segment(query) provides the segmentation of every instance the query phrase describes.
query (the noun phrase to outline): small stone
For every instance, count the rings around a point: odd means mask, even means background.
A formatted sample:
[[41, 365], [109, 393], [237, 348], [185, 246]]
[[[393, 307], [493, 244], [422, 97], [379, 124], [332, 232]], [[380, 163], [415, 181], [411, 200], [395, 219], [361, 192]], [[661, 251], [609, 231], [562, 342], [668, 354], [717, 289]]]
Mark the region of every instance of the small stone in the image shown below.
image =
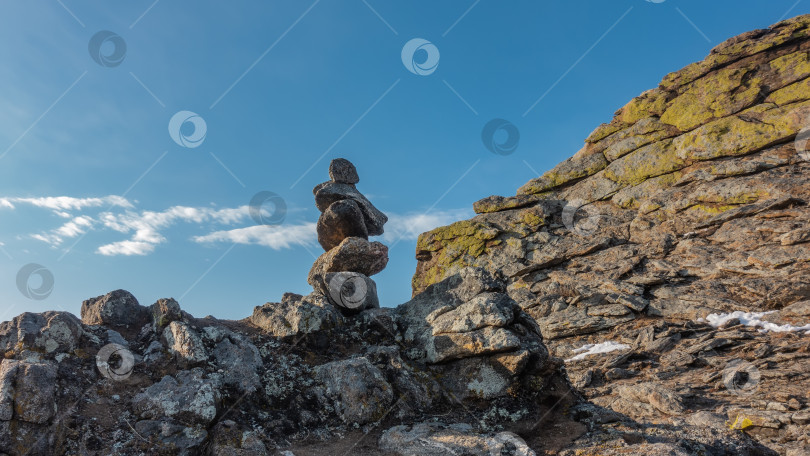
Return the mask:
[[368, 238], [368, 231], [365, 224], [363, 214], [358, 204], [353, 200], [347, 199], [334, 202], [320, 215], [316, 228], [318, 241], [324, 250], [328, 251], [339, 245], [345, 239], [351, 237], [366, 239]]
[[589, 369], [575, 378], [573, 382], [573, 386], [578, 389], [581, 389], [587, 387], [591, 384], [593, 377], [594, 373], [594, 369]]
[[502, 432], [492, 435], [476, 433], [470, 425], [461, 423], [448, 425], [437, 422], [423, 422], [412, 426], [402, 425], [393, 427], [385, 431], [380, 438], [379, 445], [381, 449], [402, 456], [430, 456], [453, 455], [485, 456], [498, 455], [535, 456], [535, 452], [516, 434], [509, 432]]
[[179, 450], [184, 450], [178, 454], [201, 454], [199, 447], [205, 442], [208, 436], [207, 431], [199, 425], [191, 427], [168, 420], [140, 420], [133, 425], [138, 434], [146, 439], [154, 439], [171, 448]]
[[359, 177], [356, 168], [348, 159], [338, 158], [331, 161], [329, 167], [329, 175], [332, 181], [336, 183], [355, 184], [359, 182]]
[[636, 371], [620, 368], [615, 368], [607, 370], [604, 374], [605, 380], [611, 381], [630, 378], [638, 374], [638, 372]]
[[787, 406], [792, 410], [798, 410], [801, 408], [801, 404], [795, 397], [791, 397], [787, 402]]
[[731, 328], [741, 324], [741, 322], [739, 318], [733, 318], [723, 323], [725, 324], [721, 325], [719, 329], [723, 329], [723, 330]]
[[806, 410], [800, 411], [791, 415], [791, 420], [795, 423], [801, 425], [805, 425], [810, 424], [810, 409]]
[[683, 413], [685, 409], [683, 405], [682, 399], [679, 395], [659, 384], [649, 382], [630, 385], [622, 385], [618, 387], [617, 391], [620, 397], [625, 400], [631, 402], [638, 402], [651, 405], [656, 409], [668, 415], [679, 415]]

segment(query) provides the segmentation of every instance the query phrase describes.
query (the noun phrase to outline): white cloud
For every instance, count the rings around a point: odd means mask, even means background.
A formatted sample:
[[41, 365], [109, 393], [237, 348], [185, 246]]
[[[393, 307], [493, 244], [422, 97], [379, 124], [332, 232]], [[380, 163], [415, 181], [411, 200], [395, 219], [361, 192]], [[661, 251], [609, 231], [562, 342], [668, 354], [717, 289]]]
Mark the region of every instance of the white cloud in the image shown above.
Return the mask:
[[27, 204], [42, 208], [51, 209], [60, 216], [64, 216], [65, 211], [80, 210], [91, 207], [97, 207], [106, 205], [112, 207], [133, 208], [133, 206], [127, 199], [114, 195], [98, 198], [77, 198], [64, 196], [56, 197], [20, 198], [21, 197], [9, 198], [0, 198], [0, 207], [15, 209], [14, 203], [21, 204]]
[[218, 231], [202, 236], [192, 238], [195, 242], [202, 243], [225, 242], [250, 245], [260, 245], [277, 250], [288, 248], [294, 245], [307, 246], [313, 245], [317, 242], [316, 223], [305, 223], [298, 225], [280, 225], [276, 226], [260, 225], [223, 231]]
[[84, 233], [94, 224], [94, 220], [90, 217], [86, 216], [78, 216], [58, 228], [47, 233], [39, 234], [35, 234], [30, 237], [47, 243], [54, 247], [58, 246], [63, 242], [65, 238], [74, 238]]
[[123, 233], [133, 233], [131, 240], [104, 245], [97, 249], [97, 253], [104, 255], [144, 255], [152, 252], [157, 245], [167, 241], [160, 231], [180, 222], [193, 223], [212, 223], [224, 225], [231, 225], [249, 219], [249, 206], [243, 206], [236, 208], [215, 209], [211, 208], [198, 208], [182, 206], [175, 206], [161, 212], [143, 211], [139, 213], [131, 211], [121, 214], [106, 212], [100, 215], [100, 220], [104, 227]]
[[153, 243], [127, 240], [104, 245], [97, 249], [97, 253], [107, 256], [124, 255], [146, 255], [154, 251], [157, 244]]

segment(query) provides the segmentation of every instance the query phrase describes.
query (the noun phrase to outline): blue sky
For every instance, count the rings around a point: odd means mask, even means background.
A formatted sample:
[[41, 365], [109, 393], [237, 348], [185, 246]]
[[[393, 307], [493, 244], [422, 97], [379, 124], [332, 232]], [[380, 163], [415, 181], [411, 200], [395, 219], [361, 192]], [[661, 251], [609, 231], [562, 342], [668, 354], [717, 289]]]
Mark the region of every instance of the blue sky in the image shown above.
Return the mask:
[[[656, 85], [664, 75], [702, 58], [723, 39], [810, 11], [809, 0], [729, 1], [669, 0], [553, 1], [278, 1], [167, 1], [95, 2], [60, 0], [52, 2], [3, 2], [0, 6], [0, 278], [0, 321], [26, 311], [64, 309], [78, 314], [81, 301], [121, 287], [130, 291], [146, 306], [163, 297], [174, 297], [193, 315], [239, 319], [250, 314], [254, 306], [279, 299], [284, 291], [310, 293], [305, 277], [320, 249], [313, 234], [318, 215], [310, 189], [327, 178], [328, 160], [342, 156], [355, 162], [362, 180], [357, 187], [391, 218], [382, 241], [391, 246], [389, 267], [375, 277], [383, 306], [394, 306], [409, 299], [416, 233], [472, 215], [471, 203], [491, 194], [511, 195], [522, 184], [578, 151], [587, 135], [629, 99]], [[520, 132], [518, 148], [506, 155], [491, 153], [482, 140], [482, 128], [493, 119], [505, 119]], [[258, 192], [274, 192], [288, 207], [282, 224], [258, 226], [249, 215], [249, 202]], [[170, 136], [169, 121], [180, 110], [194, 113], [205, 121], [205, 138], [185, 148]], [[99, 64], [90, 56], [91, 39], [101, 31], [112, 32], [94, 55], [102, 62], [117, 49], [124, 60]], [[416, 51], [410, 72], [401, 59], [403, 47], [414, 38], [435, 45]], [[46, 268], [31, 276], [18, 287], [18, 272], [31, 262]], [[418, 65], [437, 51], [438, 66], [420, 72]], [[174, 138], [194, 136], [187, 123]], [[35, 294], [52, 275], [54, 286]], [[506, 140], [502, 129], [494, 143]]]

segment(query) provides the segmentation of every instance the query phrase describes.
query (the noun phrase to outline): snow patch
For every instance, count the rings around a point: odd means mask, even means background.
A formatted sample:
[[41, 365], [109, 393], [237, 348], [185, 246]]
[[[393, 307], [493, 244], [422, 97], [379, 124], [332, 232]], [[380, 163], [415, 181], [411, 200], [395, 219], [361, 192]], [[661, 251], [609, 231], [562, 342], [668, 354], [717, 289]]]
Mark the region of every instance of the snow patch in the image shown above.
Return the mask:
[[571, 358], [565, 360], [565, 363], [582, 359], [590, 355], [607, 353], [619, 350], [623, 350], [631, 347], [628, 345], [610, 341], [597, 344], [587, 344], [577, 349], [573, 350], [574, 353], [579, 353], [579, 354]]
[[761, 332], [792, 332], [805, 331], [806, 334], [810, 334], [810, 324], [798, 327], [788, 324], [781, 325], [767, 321], [762, 320], [763, 317], [777, 311], [755, 312], [751, 312], [736, 311], [726, 314], [710, 314], [704, 319], [698, 320], [707, 322], [713, 327], [718, 328], [734, 318], [739, 319], [743, 325], [751, 327], [759, 327]]

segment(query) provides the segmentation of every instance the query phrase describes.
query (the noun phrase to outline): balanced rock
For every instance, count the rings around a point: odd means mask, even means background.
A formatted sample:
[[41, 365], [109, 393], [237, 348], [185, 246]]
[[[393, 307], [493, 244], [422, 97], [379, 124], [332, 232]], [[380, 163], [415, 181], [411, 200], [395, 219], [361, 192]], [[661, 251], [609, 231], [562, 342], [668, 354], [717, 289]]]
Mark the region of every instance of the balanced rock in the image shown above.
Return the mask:
[[355, 184], [360, 181], [356, 168], [348, 160], [340, 158], [332, 161], [329, 168], [330, 181], [320, 184], [313, 189], [316, 205], [321, 213], [317, 225], [318, 241], [327, 252], [317, 259], [309, 273], [308, 280], [318, 294], [325, 296], [330, 303], [348, 314], [371, 308], [379, 308], [376, 285], [368, 276], [378, 273], [388, 264], [388, 248], [381, 243], [368, 241], [368, 235], [383, 235], [383, 226], [387, 221], [387, 217], [356, 189]]
[[359, 206], [363, 215], [363, 220], [365, 224], [369, 235], [374, 236], [384, 234], [383, 226], [388, 220], [387, 216], [378, 209], [363, 195], [356, 188], [353, 184], [349, 184], [332, 182], [325, 182], [320, 184], [313, 189], [317, 208], [323, 213], [333, 202], [349, 199], [355, 201]]
[[[323, 277], [326, 273], [346, 271], [359, 273], [369, 276], [379, 273], [386, 267], [388, 260], [388, 248], [380, 242], [373, 242], [357, 237], [347, 237], [339, 245], [321, 255], [315, 262], [308, 275], [308, 283], [314, 287], [323, 281]], [[322, 293], [326, 294], [326, 289], [320, 289]]]
[[353, 200], [341, 200], [333, 203], [326, 209], [320, 217], [317, 224], [317, 230], [318, 240], [322, 247], [327, 251], [337, 246], [344, 239], [351, 237], [366, 239], [368, 238], [368, 231], [359, 205]]
[[331, 161], [329, 168], [329, 174], [332, 181], [337, 183], [354, 184], [359, 183], [359, 177], [355, 166], [348, 160], [342, 158], [338, 158]]

